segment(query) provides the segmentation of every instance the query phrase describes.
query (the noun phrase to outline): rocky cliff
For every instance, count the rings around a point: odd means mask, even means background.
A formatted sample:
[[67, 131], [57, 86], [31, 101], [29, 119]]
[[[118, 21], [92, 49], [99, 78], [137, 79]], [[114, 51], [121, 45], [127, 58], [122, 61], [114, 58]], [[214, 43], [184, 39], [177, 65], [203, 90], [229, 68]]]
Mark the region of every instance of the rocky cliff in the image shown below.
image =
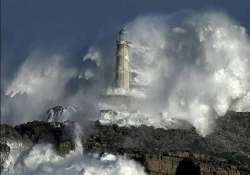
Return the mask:
[[[146, 126], [125, 128], [127, 127], [118, 127], [117, 125], [107, 126], [101, 125], [98, 121], [90, 124], [93, 126], [89, 128], [83, 128], [83, 133], [89, 133], [82, 136], [82, 143], [85, 151], [98, 153], [101, 154], [106, 152], [116, 154], [121, 154], [131, 158], [141, 163], [146, 169], [149, 174], [176, 175], [186, 174], [217, 175], [227, 175], [250, 174], [250, 113], [243, 113], [229, 112], [225, 116], [218, 119], [214, 132], [206, 137], [202, 137], [196, 132], [194, 128], [186, 129], [176, 129], [164, 130]], [[1, 160], [1, 165], [7, 158], [11, 148], [6, 144], [13, 141], [20, 142], [28, 147], [38, 143], [50, 143], [54, 144], [57, 151], [62, 155], [66, 154], [71, 150], [75, 149], [74, 138], [74, 122], [68, 122], [64, 123], [54, 122], [51, 123], [39, 121], [35, 121], [13, 127], [5, 124], [1, 125], [1, 138], [0, 142]]]

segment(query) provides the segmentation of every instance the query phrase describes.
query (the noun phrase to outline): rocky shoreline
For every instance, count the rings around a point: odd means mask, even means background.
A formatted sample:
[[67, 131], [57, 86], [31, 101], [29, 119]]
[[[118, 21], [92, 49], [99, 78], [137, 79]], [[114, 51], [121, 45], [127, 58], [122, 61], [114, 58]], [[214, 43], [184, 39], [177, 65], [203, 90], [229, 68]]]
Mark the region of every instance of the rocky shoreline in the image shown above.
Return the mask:
[[[194, 128], [186, 129], [176, 129], [164, 130], [146, 126], [134, 127], [119, 127], [115, 125], [108, 126], [102, 125], [97, 121], [90, 124], [92, 126], [82, 129], [81, 141], [83, 146], [84, 151], [97, 153], [101, 154], [106, 153], [110, 153], [118, 155], [124, 155], [138, 162], [144, 166], [148, 174], [168, 174], [179, 175], [185, 173], [208, 175], [227, 175], [250, 174], [250, 113], [246, 113], [228, 112], [225, 116], [218, 119], [213, 133], [205, 137], [199, 135]], [[5, 124], [1, 124], [1, 138], [0, 142], [1, 164], [7, 159], [11, 148], [8, 146], [8, 142], [20, 142], [27, 147], [31, 147], [36, 144], [43, 143], [48, 143], [53, 144], [60, 155], [64, 155], [75, 149], [75, 122], [69, 122], [63, 123], [57, 122], [32, 121], [25, 124], [18, 125], [13, 127]]]

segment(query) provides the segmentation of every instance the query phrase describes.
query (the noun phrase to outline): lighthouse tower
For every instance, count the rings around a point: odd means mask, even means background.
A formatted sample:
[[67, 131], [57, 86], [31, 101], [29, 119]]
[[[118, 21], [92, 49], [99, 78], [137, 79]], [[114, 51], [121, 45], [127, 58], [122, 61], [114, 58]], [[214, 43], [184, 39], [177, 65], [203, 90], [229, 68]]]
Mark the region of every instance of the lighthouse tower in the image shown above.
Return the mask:
[[117, 40], [116, 61], [116, 87], [119, 88], [123, 89], [128, 91], [129, 89], [129, 55], [128, 51], [129, 47], [129, 42], [127, 39], [127, 33], [125, 29], [126, 28], [122, 28], [119, 33], [118, 39]]

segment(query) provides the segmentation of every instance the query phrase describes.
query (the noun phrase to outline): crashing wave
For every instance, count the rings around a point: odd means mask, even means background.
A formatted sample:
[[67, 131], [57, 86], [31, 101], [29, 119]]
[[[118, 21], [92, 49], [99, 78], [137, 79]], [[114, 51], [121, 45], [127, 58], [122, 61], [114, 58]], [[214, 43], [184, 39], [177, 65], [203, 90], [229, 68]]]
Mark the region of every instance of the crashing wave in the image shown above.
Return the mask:
[[144, 92], [139, 90], [140, 89], [133, 89], [128, 91], [124, 89], [120, 88], [108, 88], [108, 89], [105, 95], [110, 96], [128, 96], [138, 98], [146, 98], [145, 94]]
[[85, 154], [82, 150], [82, 146], [77, 144], [77, 148], [75, 150], [64, 156], [58, 155], [54, 149], [53, 145], [49, 144], [38, 144], [34, 146], [29, 150], [24, 151], [21, 149], [23, 145], [15, 144], [10, 144], [12, 151], [2, 170], [1, 169], [1, 174], [6, 175], [13, 175], [17, 174], [22, 175], [43, 174], [50, 175], [95, 175], [99, 174], [114, 175], [146, 175], [143, 167], [132, 160], [130, 160], [123, 156], [118, 156], [106, 153], [101, 155], [97, 154]]
[[105, 125], [116, 124], [119, 126], [124, 127], [128, 127], [135, 126], [137, 127], [143, 125], [150, 126], [154, 126], [155, 128], [172, 129], [184, 128], [185, 129], [191, 128], [191, 125], [187, 122], [183, 120], [171, 118], [166, 115], [162, 114], [153, 114], [138, 112], [140, 111], [134, 112], [127, 112], [108, 110], [102, 110], [100, 114], [100, 118], [99, 119], [100, 123]]
[[17, 141], [7, 141], [6, 143], [7, 145], [10, 149], [10, 151], [8, 155], [6, 161], [5, 159], [2, 165], [2, 168], [4, 168], [0, 171], [4, 173], [7, 172], [12, 172], [16, 162], [20, 156], [21, 156], [24, 151], [28, 149], [28, 147], [21, 142]]
[[46, 115], [46, 121], [51, 122], [64, 122], [70, 119], [72, 115], [78, 111], [76, 108], [77, 107], [70, 106], [66, 107], [60, 106], [56, 106], [54, 107], [53, 107], [47, 110]]

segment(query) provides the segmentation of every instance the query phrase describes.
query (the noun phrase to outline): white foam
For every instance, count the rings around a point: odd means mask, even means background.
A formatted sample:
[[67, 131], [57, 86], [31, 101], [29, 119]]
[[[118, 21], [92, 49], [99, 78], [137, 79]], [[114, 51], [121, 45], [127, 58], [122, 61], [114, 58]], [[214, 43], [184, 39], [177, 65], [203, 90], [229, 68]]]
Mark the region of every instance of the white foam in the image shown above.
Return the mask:
[[186, 128], [187, 124], [185, 122], [171, 118], [166, 114], [155, 114], [143, 113], [139, 111], [133, 112], [119, 111], [115, 111], [109, 110], [111, 111], [103, 111], [101, 112], [99, 120], [101, 124], [106, 125], [116, 124], [119, 126], [124, 127], [137, 126], [137, 127], [142, 125], [149, 126], [153, 126], [156, 128], [170, 129], [177, 128]]
[[99, 174], [112, 175], [145, 175], [144, 168], [139, 165], [133, 161], [121, 156], [117, 156], [109, 154], [105, 154], [101, 157], [92, 155], [87, 155], [77, 151], [72, 152], [64, 157], [59, 156], [53, 149], [52, 145], [45, 145], [43, 144], [34, 146], [30, 151], [21, 157], [15, 162], [15, 166], [11, 169], [3, 171], [3, 175], [12, 175], [16, 174], [25, 175], [41, 174], [52, 175], [95, 175]]

